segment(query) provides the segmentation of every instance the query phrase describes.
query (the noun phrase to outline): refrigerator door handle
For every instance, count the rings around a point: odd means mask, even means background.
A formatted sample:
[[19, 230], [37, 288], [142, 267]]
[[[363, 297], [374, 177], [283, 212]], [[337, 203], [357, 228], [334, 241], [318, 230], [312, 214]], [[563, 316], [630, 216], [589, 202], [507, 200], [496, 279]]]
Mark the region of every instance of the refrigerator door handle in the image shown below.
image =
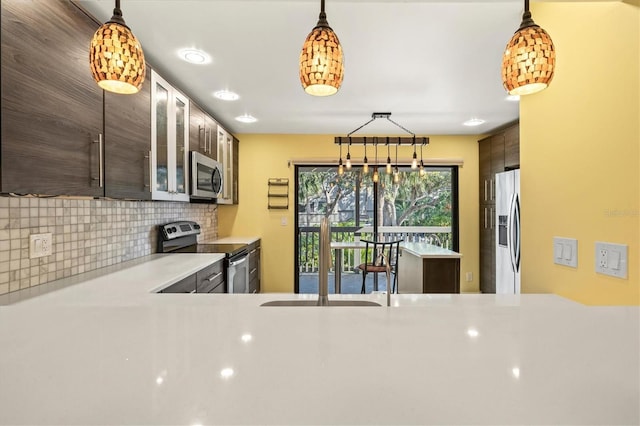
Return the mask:
[[520, 206], [518, 194], [514, 194], [511, 198], [509, 213], [509, 227], [510, 229], [508, 233], [509, 243], [508, 243], [512, 268], [514, 272], [519, 272], [520, 266]]

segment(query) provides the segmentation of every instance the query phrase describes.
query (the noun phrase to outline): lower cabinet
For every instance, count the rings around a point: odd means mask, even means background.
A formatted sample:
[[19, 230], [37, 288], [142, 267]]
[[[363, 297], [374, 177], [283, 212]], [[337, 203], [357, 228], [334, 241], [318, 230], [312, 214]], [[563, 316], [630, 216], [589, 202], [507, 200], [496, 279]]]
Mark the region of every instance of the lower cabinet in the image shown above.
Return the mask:
[[398, 269], [398, 292], [406, 294], [435, 293], [460, 293], [460, 259], [456, 257], [445, 257], [423, 258], [406, 252], [402, 252], [399, 262]]
[[260, 293], [260, 255], [261, 251], [260, 246], [260, 240], [258, 240], [252, 247], [249, 254], [249, 293]]
[[226, 292], [225, 286], [224, 267], [223, 269], [224, 261], [221, 260], [208, 267], [203, 269], [196, 274], [196, 293], [222, 293]]
[[169, 286], [161, 291], [161, 293], [225, 293], [224, 261], [220, 260], [206, 267], [195, 273]]
[[193, 274], [169, 286], [161, 291], [161, 293], [196, 293], [196, 274]]

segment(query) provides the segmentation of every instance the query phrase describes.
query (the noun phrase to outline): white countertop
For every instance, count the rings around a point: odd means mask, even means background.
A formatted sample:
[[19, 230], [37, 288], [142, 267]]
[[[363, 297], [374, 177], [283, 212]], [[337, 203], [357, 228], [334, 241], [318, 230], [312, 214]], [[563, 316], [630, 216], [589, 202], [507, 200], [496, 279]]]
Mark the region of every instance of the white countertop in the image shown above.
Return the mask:
[[227, 237], [217, 238], [219, 239], [202, 241], [201, 243], [234, 244], [251, 244], [261, 239], [258, 237], [252, 237], [232, 236]]
[[402, 251], [423, 258], [461, 258], [462, 256], [460, 253], [444, 248], [424, 242], [402, 242], [401, 247]]
[[[217, 255], [177, 254], [153, 256], [107, 275], [0, 308], [0, 424], [160, 424], [165, 425], [258, 424], [640, 424], [640, 307], [589, 307], [552, 295], [392, 295], [393, 307], [259, 307], [262, 302], [279, 299], [315, 299], [316, 295], [153, 294], [149, 292], [197, 269]], [[330, 295], [330, 299], [364, 299], [385, 303], [386, 295]]]
[[[463, 256], [460, 253], [424, 242], [402, 242], [400, 244], [401, 250], [422, 258], [460, 258]], [[361, 249], [365, 247], [365, 243], [361, 241], [343, 241], [339, 242], [335, 241], [330, 243], [331, 249], [338, 249], [342, 250], [347, 249]]]

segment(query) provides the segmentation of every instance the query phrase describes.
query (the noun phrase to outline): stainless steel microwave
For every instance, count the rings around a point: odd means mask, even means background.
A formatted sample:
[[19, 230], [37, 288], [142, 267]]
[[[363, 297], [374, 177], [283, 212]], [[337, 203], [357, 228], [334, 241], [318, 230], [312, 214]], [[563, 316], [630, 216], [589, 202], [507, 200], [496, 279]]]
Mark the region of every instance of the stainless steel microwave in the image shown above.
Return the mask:
[[222, 165], [218, 162], [202, 154], [195, 151], [191, 151], [190, 161], [191, 179], [191, 185], [190, 198], [213, 199], [221, 197], [224, 183]]

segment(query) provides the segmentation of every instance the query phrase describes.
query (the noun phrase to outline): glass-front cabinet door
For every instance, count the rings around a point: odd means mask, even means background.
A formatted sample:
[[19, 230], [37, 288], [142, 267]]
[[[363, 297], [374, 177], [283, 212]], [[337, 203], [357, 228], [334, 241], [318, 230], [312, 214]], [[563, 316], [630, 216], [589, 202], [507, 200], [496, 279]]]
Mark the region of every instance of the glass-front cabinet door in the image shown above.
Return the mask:
[[222, 196], [217, 199], [217, 204], [233, 204], [233, 198], [233, 137], [220, 126], [218, 126], [218, 161], [222, 163], [223, 171], [223, 181]]
[[152, 95], [151, 122], [152, 150], [151, 154], [152, 164], [151, 178], [152, 200], [189, 201], [188, 186], [188, 125], [189, 105], [188, 98], [176, 90], [154, 71], [152, 71]]

